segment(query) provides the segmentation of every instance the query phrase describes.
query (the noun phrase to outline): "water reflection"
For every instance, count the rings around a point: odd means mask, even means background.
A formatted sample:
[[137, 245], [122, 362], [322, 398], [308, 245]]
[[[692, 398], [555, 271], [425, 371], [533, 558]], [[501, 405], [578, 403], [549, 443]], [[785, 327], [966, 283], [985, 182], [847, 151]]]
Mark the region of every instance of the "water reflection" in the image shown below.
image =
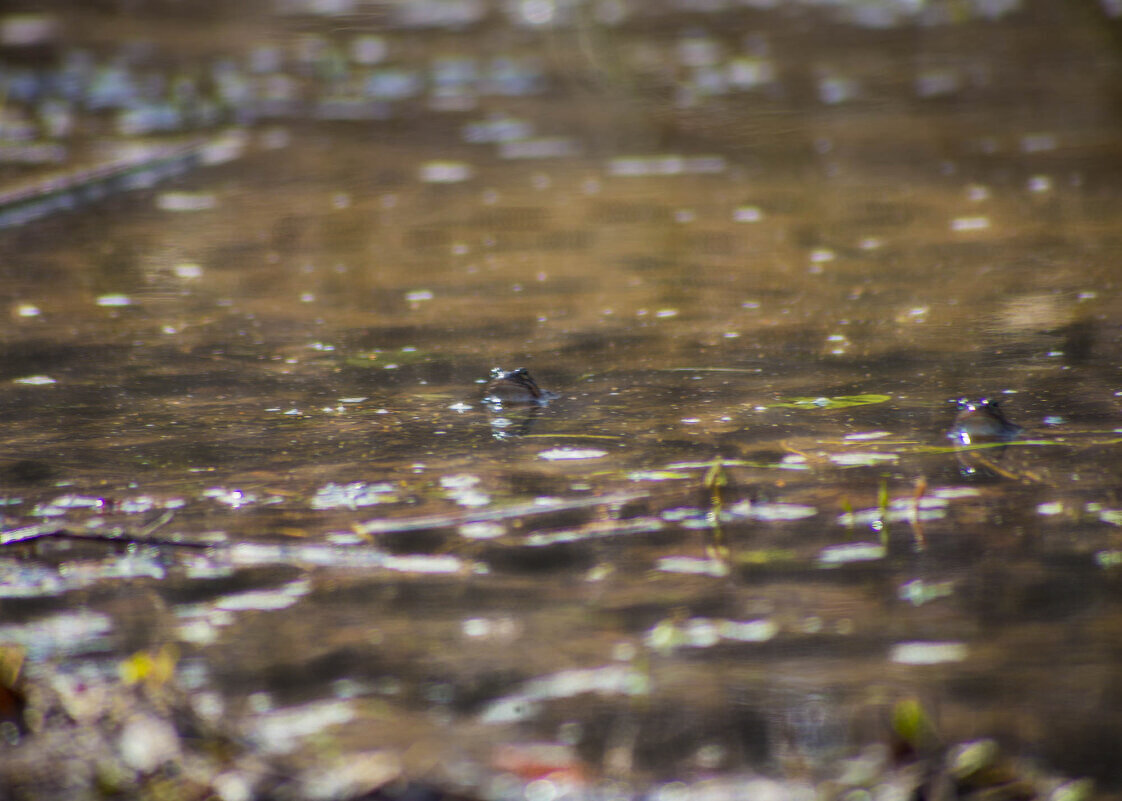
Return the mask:
[[[1039, 3], [646, 4], [284, 2], [221, 9], [109, 4], [0, 17], [0, 58], [7, 95], [2, 126], [0, 383], [5, 450], [0, 462], [0, 772], [15, 797], [70, 798], [77, 788], [127, 795], [324, 798], [460, 793], [469, 797], [1108, 797], [1117, 790], [1119, 507], [1115, 492], [1118, 390], [1112, 340], [1119, 316], [1110, 258], [1118, 215], [1113, 54], [1091, 14]], [[952, 413], [945, 399], [1000, 393], [1012, 421], [983, 401]]]

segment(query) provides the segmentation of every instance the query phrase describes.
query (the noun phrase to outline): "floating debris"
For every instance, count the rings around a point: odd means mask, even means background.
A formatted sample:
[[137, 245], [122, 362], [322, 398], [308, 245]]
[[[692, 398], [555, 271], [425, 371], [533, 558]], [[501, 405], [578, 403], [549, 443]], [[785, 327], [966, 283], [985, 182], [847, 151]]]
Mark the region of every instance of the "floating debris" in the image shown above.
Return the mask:
[[504, 115], [496, 115], [487, 119], [466, 124], [462, 129], [462, 138], [468, 143], [501, 143], [529, 139], [533, 134], [533, 127], [531, 123], [524, 120]]
[[899, 459], [898, 454], [892, 453], [864, 452], [848, 452], [844, 453], [830, 454], [828, 458], [833, 463], [843, 467], [864, 466], [874, 466], [879, 464], [895, 462]]
[[196, 263], [191, 263], [187, 262], [178, 264], [173, 267], [173, 274], [178, 278], [185, 280], [192, 280], [201, 278], [203, 274], [203, 270], [202, 266]]
[[350, 701], [334, 700], [311, 703], [302, 706], [264, 712], [249, 724], [249, 735], [265, 753], [283, 754], [293, 751], [304, 738], [317, 734], [327, 728], [349, 722], [357, 716], [353, 705]]
[[891, 432], [881, 431], [873, 431], [869, 432], [861, 432], [844, 435], [843, 439], [851, 441], [869, 441], [883, 438], [891, 435]]
[[567, 670], [533, 679], [523, 684], [518, 692], [493, 701], [484, 708], [480, 715], [480, 722], [487, 724], [508, 724], [530, 719], [537, 716], [542, 702], [592, 693], [602, 696], [622, 695], [627, 696], [640, 696], [650, 693], [650, 678], [645, 672], [623, 665], [609, 665], [605, 667]]
[[743, 642], [764, 642], [774, 638], [779, 633], [779, 626], [771, 619], [741, 621], [695, 617], [681, 622], [665, 620], [658, 623], [648, 631], [644, 638], [645, 643], [652, 648], [663, 652], [679, 647], [705, 648], [717, 645], [721, 640]]
[[743, 621], [723, 620], [718, 622], [718, 631], [722, 639], [733, 640], [745, 642], [762, 642], [767, 641], [775, 637], [779, 631], [779, 627], [777, 623], [769, 618], [749, 621]]
[[595, 521], [579, 528], [559, 531], [540, 532], [532, 533], [525, 538], [524, 544], [533, 547], [544, 546], [562, 543], [583, 541], [591, 539], [658, 531], [664, 527], [663, 521], [658, 518], [645, 517], [619, 521]]
[[503, 159], [542, 159], [575, 157], [581, 153], [580, 145], [573, 140], [566, 137], [541, 137], [539, 138], [504, 141], [499, 144], [499, 157]]
[[763, 220], [763, 213], [761, 209], [755, 206], [743, 206], [735, 209], [733, 213], [733, 221], [741, 223], [754, 223]]
[[874, 525], [885, 522], [908, 521], [925, 521], [941, 519], [946, 516], [946, 508], [949, 502], [947, 498], [930, 495], [925, 495], [918, 498], [910, 496], [894, 499], [883, 507], [870, 508], [857, 511], [846, 511], [837, 518], [838, 523], [847, 527], [858, 525]]
[[421, 165], [419, 172], [419, 181], [426, 183], [456, 183], [466, 181], [473, 177], [474, 171], [471, 165], [463, 162], [443, 161], [433, 161]]
[[210, 499], [234, 509], [250, 506], [258, 502], [256, 494], [238, 489], [230, 489], [222, 487], [213, 487], [204, 490], [201, 497]]
[[859, 82], [852, 78], [840, 75], [825, 75], [818, 80], [818, 97], [821, 102], [828, 105], [836, 105], [856, 99], [861, 95], [861, 88]]
[[744, 518], [749, 518], [768, 522], [791, 521], [812, 517], [818, 514], [818, 508], [806, 505], [783, 503], [754, 503], [750, 501], [743, 501], [727, 509], [730, 514]]
[[961, 662], [967, 658], [969, 649], [965, 643], [959, 642], [903, 642], [893, 646], [889, 655], [889, 660], [900, 664], [917, 665], [933, 665], [951, 662]]
[[470, 523], [459, 527], [458, 531], [460, 535], [468, 539], [492, 539], [504, 536], [507, 532], [506, 527], [497, 523], [487, 522], [479, 522], [475, 523]]
[[20, 378], [13, 379], [13, 383], [18, 384], [32, 386], [46, 386], [56, 384], [58, 380], [45, 375], [34, 375]]
[[297, 602], [299, 598], [309, 593], [311, 589], [310, 581], [302, 579], [284, 585], [276, 589], [262, 590], [254, 590], [225, 596], [213, 601], [213, 608], [225, 611], [271, 611], [288, 608]]
[[44, 504], [37, 504], [30, 513], [31, 516], [40, 517], [57, 517], [62, 516], [75, 509], [81, 509], [101, 511], [105, 506], [105, 499], [98, 497], [67, 494], [56, 498]]
[[885, 546], [879, 543], [860, 542], [829, 546], [819, 551], [818, 562], [820, 567], [835, 567], [853, 562], [878, 560], [884, 558], [886, 554]]
[[656, 563], [656, 569], [663, 572], [722, 577], [729, 575], [730, 571], [729, 567], [725, 562], [708, 558], [682, 556], [660, 557]]
[[320, 510], [331, 509], [354, 509], [386, 503], [392, 503], [399, 500], [396, 486], [391, 483], [368, 484], [364, 482], [352, 482], [345, 485], [330, 483], [318, 489], [310, 502], [311, 508]]
[[984, 216], [974, 216], [970, 217], [961, 217], [952, 219], [950, 225], [951, 230], [957, 232], [969, 232], [985, 230], [990, 227], [990, 221], [988, 217]]
[[579, 460], [583, 460], [600, 458], [607, 455], [607, 451], [592, 449], [566, 448], [562, 447], [547, 450], [539, 453], [537, 457], [550, 461]]
[[910, 603], [914, 606], [919, 606], [938, 599], [953, 596], [955, 582], [949, 580], [940, 582], [926, 582], [921, 579], [916, 579], [905, 583], [900, 587], [897, 594], [900, 600]]
[[209, 210], [216, 208], [218, 204], [217, 198], [213, 193], [199, 192], [164, 192], [157, 195], [156, 202], [157, 208], [163, 211], [176, 212], [193, 212]]
[[461, 506], [472, 508], [486, 506], [492, 501], [487, 494], [474, 488], [482, 481], [478, 476], [467, 474], [459, 474], [440, 478], [440, 485], [445, 491], [448, 497]]
[[648, 157], [638, 156], [613, 158], [608, 162], [607, 170], [610, 175], [618, 177], [641, 177], [698, 174], [715, 174], [724, 172], [727, 168], [726, 160], [720, 156], [698, 156], [688, 157], [676, 155], [661, 155]]

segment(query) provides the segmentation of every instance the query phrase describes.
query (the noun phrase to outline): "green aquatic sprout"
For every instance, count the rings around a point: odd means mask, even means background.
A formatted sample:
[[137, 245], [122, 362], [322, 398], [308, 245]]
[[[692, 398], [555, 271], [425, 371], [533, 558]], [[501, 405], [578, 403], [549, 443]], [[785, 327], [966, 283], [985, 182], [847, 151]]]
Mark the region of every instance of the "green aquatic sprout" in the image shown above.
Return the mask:
[[782, 399], [776, 403], [770, 404], [765, 408], [790, 408], [802, 410], [837, 409], [882, 403], [891, 399], [891, 395], [877, 394], [863, 394], [831, 397], [791, 397]]
[[712, 494], [715, 505], [720, 505], [720, 488], [727, 486], [728, 480], [722, 460], [718, 458], [711, 465], [707, 471], [703, 480], [704, 485]]
[[710, 508], [706, 516], [711, 532], [711, 541], [709, 549], [713, 558], [727, 565], [730, 555], [730, 550], [721, 527], [721, 516], [723, 511], [724, 501], [721, 489], [728, 485], [728, 477], [721, 458], [717, 457], [707, 471], [703, 479], [703, 484], [710, 494]]
[[878, 525], [873, 526], [879, 531], [882, 545], [887, 544], [888, 530], [888, 508], [890, 503], [887, 479], [883, 477], [878, 486], [878, 496], [877, 505], [879, 516]]
[[891, 717], [892, 733], [912, 750], [918, 753], [937, 739], [934, 725], [920, 701], [914, 697], [909, 697], [897, 701], [893, 707]]

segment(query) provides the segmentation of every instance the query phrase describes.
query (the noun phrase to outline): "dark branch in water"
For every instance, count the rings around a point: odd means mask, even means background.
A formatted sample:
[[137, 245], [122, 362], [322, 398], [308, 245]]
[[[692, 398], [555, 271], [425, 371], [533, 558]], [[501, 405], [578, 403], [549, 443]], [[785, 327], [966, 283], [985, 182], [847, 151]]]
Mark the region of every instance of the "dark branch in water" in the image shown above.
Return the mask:
[[155, 520], [138, 530], [132, 531], [119, 527], [99, 529], [76, 530], [59, 526], [54, 523], [41, 523], [0, 532], [0, 546], [22, 542], [26, 542], [50, 536], [77, 539], [175, 546], [193, 548], [209, 548], [217, 544], [212, 540], [194, 540], [177, 537], [156, 536], [155, 532], [169, 522], [175, 514], [171, 511], [167, 511]]

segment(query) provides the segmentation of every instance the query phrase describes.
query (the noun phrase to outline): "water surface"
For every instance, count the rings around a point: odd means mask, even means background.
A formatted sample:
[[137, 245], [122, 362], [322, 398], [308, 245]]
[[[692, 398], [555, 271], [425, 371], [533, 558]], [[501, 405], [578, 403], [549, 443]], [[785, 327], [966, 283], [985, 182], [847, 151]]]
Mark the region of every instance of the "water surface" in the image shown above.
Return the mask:
[[[353, 13], [295, 13], [291, 2], [205, 23], [153, 6], [117, 30], [124, 9], [58, 10], [62, 30], [41, 52], [6, 46], [6, 75], [85, 58], [188, 81], [167, 130], [146, 130], [165, 94], [103, 112], [76, 105], [65, 161], [3, 173], [38, 192], [53, 170], [72, 176], [127, 143], [138, 165], [63, 193], [70, 211], [21, 199], [0, 238], [5, 318], [0, 323], [4, 530], [0, 566], [0, 644], [27, 708], [5, 713], [2, 767], [15, 798], [171, 793], [178, 797], [351, 797], [396, 777], [476, 797], [842, 797], [863, 789], [895, 799], [950, 766], [960, 791], [1118, 796], [1121, 509], [1117, 491], [1118, 413], [1118, 63], [1107, 11], [1042, 3], [923, 6], [647, 5], [516, 3], [480, 17], [474, 4], [358, 4]], [[995, 397], [1024, 432], [1010, 443], [956, 452], [947, 434], [961, 398]], [[524, 367], [558, 397], [542, 407], [488, 407], [483, 387], [494, 367]], [[962, 744], [999, 743], [1002, 778], [962, 774]], [[31, 92], [12, 106], [31, 115], [49, 97]], [[137, 143], [182, 148], [160, 162]]]

